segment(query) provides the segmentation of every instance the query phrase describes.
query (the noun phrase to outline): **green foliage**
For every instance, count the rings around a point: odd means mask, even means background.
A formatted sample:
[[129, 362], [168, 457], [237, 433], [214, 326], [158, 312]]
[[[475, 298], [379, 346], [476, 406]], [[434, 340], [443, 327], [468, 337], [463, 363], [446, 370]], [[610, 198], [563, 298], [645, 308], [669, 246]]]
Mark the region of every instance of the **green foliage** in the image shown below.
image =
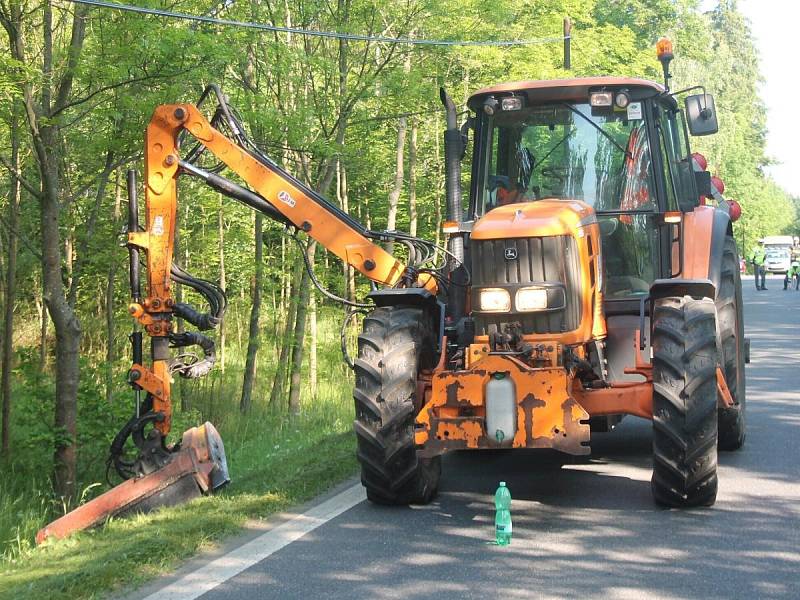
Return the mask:
[[[661, 79], [654, 42], [665, 33], [675, 41], [674, 89], [701, 84], [716, 96], [721, 133], [692, 141], [745, 210], [735, 232], [747, 249], [758, 236], [783, 232], [798, 233], [798, 201], [764, 175], [766, 120], [758, 89], [760, 74], [752, 37], [733, 0], [722, 0], [713, 12], [701, 14], [698, 0], [524, 0], [377, 3], [372, 0], [289, 0], [278, 3], [228, 3], [219, 17], [316, 29], [430, 38], [498, 40], [560, 37], [563, 17], [572, 18], [572, 72], [563, 70], [561, 41], [506, 48], [472, 47], [436, 48], [333, 40], [196, 24], [92, 8], [86, 22], [86, 40], [75, 70], [75, 87], [64, 110], [46, 119], [59, 127], [62, 206], [61, 243], [73, 250], [63, 269], [64, 282], [76, 284], [76, 309], [83, 328], [78, 430], [79, 487], [85, 499], [102, 491], [108, 443], [131, 412], [130, 391], [123, 379], [130, 364], [126, 251], [119, 246], [125, 169], [140, 166], [144, 130], [157, 104], [195, 101], [207, 82], [221, 83], [260, 146], [293, 173], [341, 204], [334, 165], [341, 163], [350, 214], [377, 229], [387, 225], [387, 196], [393, 182], [399, 116], [418, 132], [416, 192], [420, 236], [437, 240], [443, 209], [443, 118], [437, 90], [443, 84], [461, 107], [477, 88], [502, 81], [614, 74]], [[193, 181], [182, 180], [178, 218], [181, 242], [175, 258], [188, 270], [212, 281], [222, 276], [221, 241], [230, 307], [224, 323], [226, 364], [201, 381], [179, 382], [174, 389], [186, 406], [175, 415], [175, 434], [205, 418], [217, 423], [227, 443], [236, 485], [225, 496], [199, 502], [205, 517], [193, 520], [194, 507], [121, 523], [36, 552], [32, 548], [33, 534], [46, 520], [68, 508], [53, 497], [49, 482], [53, 444], [64, 434], [53, 427], [52, 323], [45, 339], [45, 365], [40, 360], [42, 295], [40, 265], [39, 171], [28, 128], [22, 128], [21, 176], [26, 183], [20, 211], [12, 435], [13, 454], [0, 481], [0, 553], [9, 562], [0, 593], [40, 578], [28, 591], [50, 597], [76, 595], [82, 573], [98, 588], [109, 588], [117, 579], [136, 582], [198, 548], [203, 541], [233, 530], [247, 516], [259, 515], [306, 497], [353, 470], [352, 442], [339, 434], [350, 428], [349, 374], [338, 353], [340, 310], [318, 297], [317, 388], [312, 390], [308, 360], [303, 367], [302, 413], [298, 421], [286, 418], [286, 405], [268, 406], [290, 301], [298, 295], [290, 280], [299, 252], [275, 224], [266, 224], [264, 296], [253, 413], [242, 418], [238, 410], [253, 272], [253, 214]], [[3, 37], [0, 55], [0, 158], [9, 159], [12, 104], [20, 105], [25, 84], [38, 91], [52, 80], [43, 65], [42, 6], [23, 0], [19, 28], [25, 33], [26, 61], [12, 60]], [[56, 4], [54, 10], [54, 64], [64, 65], [75, 7]], [[339, 260], [319, 248], [315, 268], [322, 283], [338, 294], [344, 293], [344, 275]], [[11, 187], [5, 161], [0, 163], [0, 213], [5, 214]], [[110, 297], [114, 335], [109, 335], [104, 316], [109, 275], [115, 284]], [[408, 184], [401, 193], [398, 228], [408, 227]], [[201, 15], [209, 4], [183, 0], [175, 10]], [[299, 476], [299, 469], [326, 472], [318, 487]], [[153, 554], [152, 533], [169, 528], [169, 540]], [[54, 559], [64, 566], [63, 577], [47, 572]], [[0, 218], [0, 241], [4, 248], [10, 232]], [[184, 289], [185, 299], [201, 306], [201, 298]], [[330, 452], [342, 459], [328, 472]], [[162, 7], [162, 3], [146, 0], [141, 5]], [[109, 373], [111, 402], [105, 401]], [[357, 281], [362, 296], [368, 283]]]
[[[222, 497], [204, 505], [194, 524], [183, 523], [191, 513], [178, 512], [175, 537], [165, 549], [135, 568], [130, 576], [141, 577], [157, 562], [193, 551], [205, 540], [228, 532], [245, 517], [257, 517], [310, 497], [353, 472], [355, 463], [351, 433], [353, 414], [349, 372], [342, 362], [338, 337], [338, 318], [325, 310], [319, 324], [319, 369], [330, 376], [320, 383], [315, 400], [311, 399], [307, 385], [301, 417], [290, 419], [282, 409], [267, 405], [269, 377], [263, 371], [257, 380], [252, 413], [241, 416], [237, 405], [244, 356], [231, 351], [225, 373], [216, 370], [207, 380], [192, 382], [184, 388], [194, 401], [195, 409], [176, 413], [172, 429], [176, 435], [206, 419], [212, 420], [225, 440], [229, 464], [235, 482]], [[25, 350], [21, 354], [15, 374], [14, 452], [13, 462], [2, 464], [4, 476], [0, 482], [0, 563], [19, 585], [32, 579], [28, 567], [48, 564], [33, 547], [34, 535], [46, 522], [73, 508], [73, 500], [55, 498], [48, 480], [52, 444], [58, 433], [52, 429], [52, 376], [39, 370], [35, 353]], [[79, 487], [81, 494], [74, 502], [88, 500], [108, 489], [105, 460], [112, 437], [132, 412], [132, 396], [121, 382], [118, 398], [112, 405], [106, 403], [102, 383], [105, 375], [102, 366], [83, 363], [79, 407]], [[120, 526], [113, 524], [96, 533], [85, 534], [80, 540], [106, 539], [101, 552], [112, 552], [111, 540], [134, 551], [141, 538], [125, 539], [132, 525], [124, 525], [114, 533], [103, 532]], [[86, 562], [76, 556], [87, 551], [83, 543], [64, 542], [57, 551], [69, 565], [86, 569]], [[97, 585], [106, 587], [115, 582], [114, 569], [126, 570], [121, 564], [106, 562], [95, 571], [108, 581]], [[181, 541], [178, 531], [187, 528], [204, 533], [192, 542]], [[277, 351], [266, 336], [261, 347], [265, 357], [270, 357]], [[220, 506], [228, 506], [234, 511], [229, 520], [219, 521]], [[77, 580], [82, 572], [66, 567], [61, 576]], [[161, 523], [166, 516], [140, 518], [137, 523]], [[119, 362], [117, 381], [124, 382], [123, 363]], [[329, 462], [330, 456], [339, 456], [336, 466]], [[331, 450], [319, 451], [328, 443]]]

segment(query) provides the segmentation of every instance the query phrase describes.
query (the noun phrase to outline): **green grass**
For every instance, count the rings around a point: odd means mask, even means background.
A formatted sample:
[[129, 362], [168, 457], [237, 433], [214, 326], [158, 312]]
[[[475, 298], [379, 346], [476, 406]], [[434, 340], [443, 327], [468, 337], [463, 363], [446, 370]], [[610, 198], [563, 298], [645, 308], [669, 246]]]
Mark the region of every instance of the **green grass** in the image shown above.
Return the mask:
[[[296, 441], [284, 440], [283, 448], [274, 452], [263, 468], [239, 474], [234, 485], [227, 492], [214, 497], [201, 498], [186, 505], [128, 519], [113, 520], [98, 530], [80, 533], [70, 538], [47, 544], [13, 561], [5, 563], [0, 570], [0, 598], [16, 598], [83, 599], [104, 597], [110, 591], [135, 586], [178, 566], [182, 560], [212, 546], [217, 541], [240, 530], [247, 518], [261, 518], [311, 498], [355, 472], [354, 440], [349, 432]], [[265, 447], [254, 447], [266, 451]]]
[[[241, 530], [246, 519], [258, 519], [313, 498], [356, 472], [355, 439], [352, 433], [353, 407], [351, 394], [352, 376], [342, 364], [335, 319], [320, 321], [319, 386], [315, 399], [305, 384], [301, 415], [292, 418], [266, 405], [274, 369], [274, 347], [262, 345], [253, 410], [246, 417], [238, 412], [242, 356], [229, 354], [227, 370], [183, 387], [192, 402], [192, 411], [177, 414], [173, 429], [177, 434], [205, 417], [215, 423], [224, 439], [233, 484], [213, 497], [200, 498], [186, 505], [123, 519], [114, 519], [99, 528], [35, 547], [32, 538], [42, 525], [63, 513], [66, 507], [55, 502], [47, 480], [49, 447], [29, 443], [30, 451], [8, 466], [0, 483], [0, 598], [71, 599], [103, 598], [115, 591], [127, 591], [178, 566], [181, 561]], [[108, 488], [98, 484], [102, 479], [102, 454], [105, 444], [87, 438], [80, 470], [83, 493], [87, 499]], [[37, 439], [38, 430], [22, 418], [18, 429]], [[29, 421], [41, 418], [37, 412]]]

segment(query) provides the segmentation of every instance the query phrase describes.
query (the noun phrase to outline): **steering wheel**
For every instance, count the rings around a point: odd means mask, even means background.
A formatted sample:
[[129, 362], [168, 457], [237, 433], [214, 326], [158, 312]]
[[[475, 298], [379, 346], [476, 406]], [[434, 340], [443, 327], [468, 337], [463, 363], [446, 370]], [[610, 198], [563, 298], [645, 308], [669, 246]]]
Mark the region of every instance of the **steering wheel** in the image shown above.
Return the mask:
[[562, 166], [549, 166], [541, 168], [541, 177], [554, 180], [557, 182], [558, 187], [563, 188], [567, 178], [566, 169]]
[[615, 217], [598, 217], [598, 221], [601, 237], [609, 237], [615, 233], [619, 225], [619, 220]]

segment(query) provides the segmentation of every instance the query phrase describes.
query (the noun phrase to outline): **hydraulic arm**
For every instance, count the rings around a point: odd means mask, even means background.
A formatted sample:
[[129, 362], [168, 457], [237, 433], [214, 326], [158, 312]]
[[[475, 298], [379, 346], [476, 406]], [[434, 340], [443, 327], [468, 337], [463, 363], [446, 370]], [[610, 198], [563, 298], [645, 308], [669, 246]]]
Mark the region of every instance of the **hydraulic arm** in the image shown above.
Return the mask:
[[[211, 85], [197, 104], [173, 104], [156, 107], [145, 135], [144, 226], [140, 225], [135, 171], [128, 172], [129, 215], [128, 240], [131, 297], [130, 312], [136, 322], [131, 338], [133, 363], [128, 376], [135, 395], [135, 413], [112, 441], [109, 463], [126, 482], [40, 530], [39, 540], [51, 535], [63, 536], [129, 510], [178, 502], [215, 489], [230, 481], [221, 438], [210, 423], [186, 431], [180, 443], [168, 444], [172, 413], [170, 385], [174, 374], [191, 379], [208, 374], [215, 361], [214, 341], [197, 331], [175, 332], [172, 319], [178, 316], [201, 331], [211, 329], [220, 323], [227, 303], [224, 291], [215, 284], [192, 276], [173, 261], [179, 177], [185, 175], [198, 178], [217, 191], [286, 226], [294, 235], [303, 232], [374, 282], [394, 288], [418, 288], [435, 297], [445, 267], [429, 267], [437, 253], [434, 244], [396, 231], [372, 232], [277, 165], [251, 141], [218, 87]], [[192, 288], [208, 301], [209, 311], [204, 313], [187, 304], [176, 302], [172, 293], [173, 281]], [[407, 248], [408, 261], [406, 265], [378, 244], [389, 240]], [[212, 91], [219, 104], [210, 122], [197, 108]], [[240, 177], [249, 189], [218, 174], [226, 167]], [[199, 345], [203, 357], [181, 351], [174, 357], [172, 350]], [[125, 445], [130, 438], [138, 451], [134, 458], [126, 458]], [[211, 154], [220, 162], [211, 166], [200, 166], [200, 158]], [[150, 362], [144, 361], [144, 332], [150, 340]], [[144, 256], [146, 287], [143, 293], [140, 269], [142, 252]], [[189, 137], [196, 143], [182, 156], [181, 146], [187, 147]]]
[[[201, 179], [214, 189], [288, 226], [302, 231], [370, 279], [383, 285], [397, 287], [424, 287], [435, 294], [437, 288], [434, 276], [406, 266], [373, 241], [407, 237], [397, 232], [374, 233], [370, 231], [277, 165], [253, 146], [249, 148], [240, 123], [233, 118], [220, 93], [220, 106], [216, 114], [231, 131], [234, 141], [214, 127], [193, 104], [162, 105], [156, 109], [146, 132], [145, 147], [145, 226], [143, 230], [131, 229], [128, 235], [132, 256], [144, 250], [147, 267], [147, 295], [139, 301], [135, 290], [130, 312], [151, 338], [152, 365], [149, 369], [139, 362], [131, 368], [132, 383], [146, 391], [152, 399], [152, 412], [164, 415], [154, 425], [164, 436], [170, 431], [170, 359], [168, 349], [171, 339], [173, 314], [187, 319], [187, 307], [176, 304], [171, 294], [171, 281], [176, 280], [173, 256], [178, 177], [185, 174]], [[209, 151], [251, 187], [252, 191], [194, 163], [204, 150]], [[181, 158], [179, 146], [185, 133], [197, 139], [198, 145], [185, 160]], [[131, 271], [139, 269], [132, 257]]]

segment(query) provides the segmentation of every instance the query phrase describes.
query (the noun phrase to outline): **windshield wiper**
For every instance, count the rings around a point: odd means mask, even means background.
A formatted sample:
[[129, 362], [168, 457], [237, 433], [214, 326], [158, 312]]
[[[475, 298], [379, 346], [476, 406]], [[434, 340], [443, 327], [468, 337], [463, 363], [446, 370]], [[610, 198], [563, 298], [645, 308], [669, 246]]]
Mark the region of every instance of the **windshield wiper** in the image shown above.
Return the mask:
[[620, 145], [611, 135], [604, 130], [590, 118], [568, 103], [564, 102], [562, 105], [566, 107], [572, 112], [581, 117], [599, 132], [627, 157], [633, 161], [633, 157], [631, 153]]
[[535, 162], [532, 168], [532, 172], [544, 163], [546, 159], [550, 157], [556, 149], [558, 149], [572, 134], [572, 130], [569, 130], [566, 136], [565, 136], [546, 153], [544, 157]]

